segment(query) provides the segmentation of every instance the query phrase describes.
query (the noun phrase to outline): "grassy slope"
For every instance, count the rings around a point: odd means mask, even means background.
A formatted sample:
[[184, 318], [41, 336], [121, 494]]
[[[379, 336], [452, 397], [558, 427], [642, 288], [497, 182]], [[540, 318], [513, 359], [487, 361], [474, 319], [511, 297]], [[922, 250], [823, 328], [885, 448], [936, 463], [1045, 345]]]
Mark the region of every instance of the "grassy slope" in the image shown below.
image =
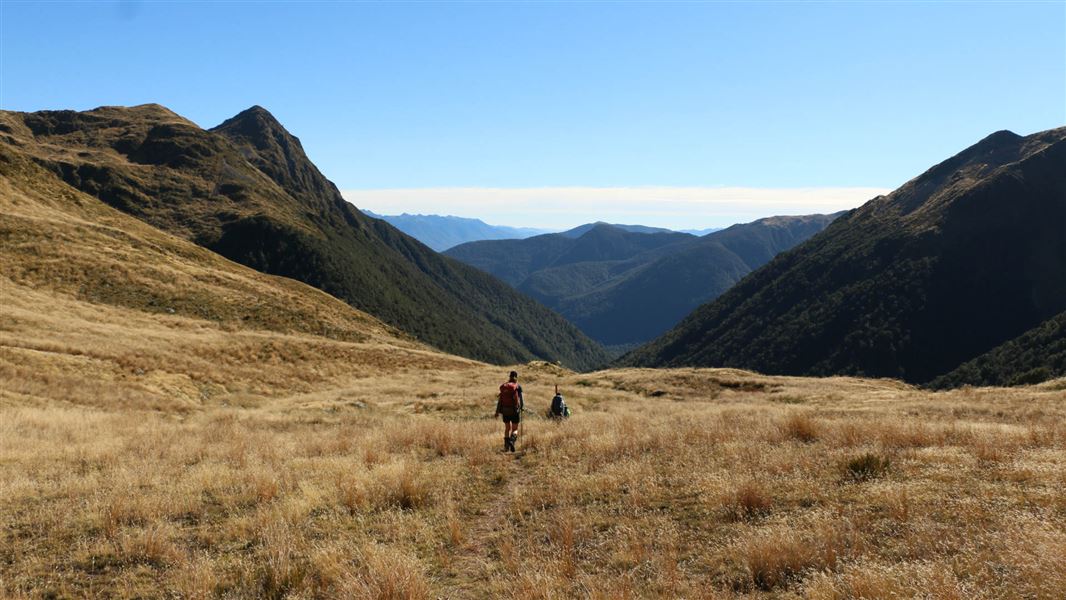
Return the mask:
[[466, 362], [434, 352], [374, 318], [304, 284], [255, 272], [181, 239], [165, 234], [56, 180], [38, 165], [0, 144], [0, 240], [3, 250], [0, 275], [4, 327], [0, 331], [0, 371], [5, 381], [2, 391], [3, 402], [34, 403], [49, 399], [114, 408], [118, 405], [149, 406], [170, 410], [190, 410], [236, 397], [256, 398], [320, 386], [333, 378], [406, 365], [414, 368]]
[[461, 355], [502, 362], [542, 358], [561, 361], [575, 368], [588, 368], [605, 360], [604, 351], [562, 318], [483, 273], [439, 255], [382, 221], [368, 218], [349, 205], [306, 157], [298, 142], [263, 109], [253, 108], [213, 131], [205, 131], [160, 106], [148, 105], [134, 108], [103, 108], [85, 112], [3, 113], [3, 140], [15, 150], [32, 156], [66, 182], [161, 229], [189, 239], [260, 271], [295, 278], [321, 289], [433, 345]]
[[877, 198], [834, 222], [823, 233], [768, 263], [714, 302], [702, 306], [665, 336], [625, 357], [624, 364], [742, 366], [763, 372], [812, 375], [840, 373], [898, 377], [915, 382], [927, 382], [1064, 310], [1066, 298], [1066, 128], [1022, 138], [1008, 132], [997, 133], [912, 180], [888, 196]]

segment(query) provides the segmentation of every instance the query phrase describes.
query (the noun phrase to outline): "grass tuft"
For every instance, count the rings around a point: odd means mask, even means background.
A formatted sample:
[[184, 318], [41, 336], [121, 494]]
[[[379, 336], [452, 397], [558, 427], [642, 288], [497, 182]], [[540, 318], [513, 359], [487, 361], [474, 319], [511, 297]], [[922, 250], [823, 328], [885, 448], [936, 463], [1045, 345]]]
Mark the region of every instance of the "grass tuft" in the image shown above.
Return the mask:
[[771, 497], [764, 486], [754, 481], [746, 481], [738, 486], [733, 492], [726, 497], [724, 504], [727, 514], [731, 519], [739, 521], [752, 520], [762, 517], [770, 513], [773, 502]]
[[787, 437], [804, 443], [811, 443], [817, 440], [819, 436], [819, 428], [816, 422], [809, 415], [802, 413], [792, 413], [783, 424], [783, 431]]
[[872, 453], [866, 453], [862, 455], [848, 460], [844, 465], [845, 476], [850, 480], [860, 482], [880, 478], [887, 474], [891, 466], [891, 459], [883, 455]]

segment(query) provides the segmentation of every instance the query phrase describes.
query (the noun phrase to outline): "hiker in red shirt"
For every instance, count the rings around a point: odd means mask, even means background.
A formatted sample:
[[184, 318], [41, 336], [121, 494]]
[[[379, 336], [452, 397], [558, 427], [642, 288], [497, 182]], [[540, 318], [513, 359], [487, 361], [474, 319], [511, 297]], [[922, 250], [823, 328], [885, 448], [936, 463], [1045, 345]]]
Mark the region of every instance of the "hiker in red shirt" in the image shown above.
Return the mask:
[[514, 452], [522, 412], [524, 405], [521, 386], [517, 384], [518, 375], [516, 371], [510, 371], [508, 382], [501, 385], [497, 403], [495, 415], [501, 415], [505, 426], [504, 443], [504, 450]]

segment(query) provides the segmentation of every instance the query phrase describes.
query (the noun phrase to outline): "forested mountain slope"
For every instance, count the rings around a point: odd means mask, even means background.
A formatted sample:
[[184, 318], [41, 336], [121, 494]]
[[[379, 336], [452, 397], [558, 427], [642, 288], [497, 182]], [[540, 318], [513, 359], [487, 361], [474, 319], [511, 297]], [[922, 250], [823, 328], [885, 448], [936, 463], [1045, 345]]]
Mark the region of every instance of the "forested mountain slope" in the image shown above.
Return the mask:
[[1066, 127], [1022, 137], [1007, 131], [998, 132], [932, 168], [886, 196], [879, 197], [848, 213], [807, 242], [779, 256], [715, 301], [700, 307], [669, 333], [623, 358], [624, 364], [652, 366], [706, 365], [743, 367], [769, 373], [808, 375], [850, 374], [895, 377], [912, 382], [927, 382], [1019, 335], [1066, 309]]
[[559, 316], [487, 274], [440, 255], [385, 222], [365, 216], [349, 204], [308, 159], [299, 142], [265, 110], [256, 106], [208, 131], [156, 104], [129, 108], [105, 107], [85, 112], [49, 111], [34, 113], [0, 112], [0, 138], [14, 151], [30, 157], [62, 181], [152, 225], [195, 242], [226, 257], [266, 273], [290, 277], [319, 288], [446, 352], [493, 362], [510, 363], [542, 358], [580, 369], [600, 365], [606, 357], [604, 350]]

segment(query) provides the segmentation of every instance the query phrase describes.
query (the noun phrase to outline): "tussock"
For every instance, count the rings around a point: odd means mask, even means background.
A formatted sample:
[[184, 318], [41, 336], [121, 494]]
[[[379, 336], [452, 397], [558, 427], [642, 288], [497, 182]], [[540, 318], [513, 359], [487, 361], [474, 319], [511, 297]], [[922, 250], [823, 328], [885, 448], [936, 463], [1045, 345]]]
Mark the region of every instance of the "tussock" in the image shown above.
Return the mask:
[[[626, 369], [577, 374], [545, 362], [519, 366], [529, 411], [516, 455], [500, 453], [501, 425], [490, 418], [498, 385], [508, 370], [440, 354], [309, 288], [250, 272], [143, 226], [132, 226], [115, 212], [49, 214], [50, 190], [37, 190], [34, 202], [8, 187], [0, 190], [4, 253], [0, 274], [0, 597], [226, 598], [596, 598], [807, 597], [811, 598], [988, 597], [1060, 598], [1066, 577], [1066, 392], [1059, 385], [927, 392], [891, 380], [769, 377], [733, 369]], [[541, 417], [558, 382], [575, 414], [560, 424]], [[136, 243], [113, 243], [119, 229]]]
[[[437, 597], [716, 597], [787, 594], [823, 598], [998, 595], [1055, 598], [1066, 581], [1066, 504], [1062, 499], [1066, 406], [1062, 391], [1033, 388], [932, 393], [860, 380], [776, 378], [774, 383], [802, 401], [803, 411], [774, 399], [776, 392], [739, 386], [684, 402], [642, 394], [660, 375], [674, 387], [687, 376], [699, 387], [703, 371], [624, 370], [550, 376], [531, 367], [525, 388], [532, 410], [548, 402], [556, 378], [569, 393], [576, 417], [558, 424], [531, 414], [516, 456], [498, 452], [499, 423], [491, 420], [492, 392], [506, 368], [464, 367], [454, 370], [396, 372], [237, 406], [106, 407], [106, 396], [85, 407], [60, 400], [9, 398], [0, 420], [0, 511], [5, 529], [3, 593], [11, 596], [58, 594], [157, 597], [162, 590], [186, 597], [432, 598]], [[366, 400], [362, 407], [350, 404], [354, 393]]]

